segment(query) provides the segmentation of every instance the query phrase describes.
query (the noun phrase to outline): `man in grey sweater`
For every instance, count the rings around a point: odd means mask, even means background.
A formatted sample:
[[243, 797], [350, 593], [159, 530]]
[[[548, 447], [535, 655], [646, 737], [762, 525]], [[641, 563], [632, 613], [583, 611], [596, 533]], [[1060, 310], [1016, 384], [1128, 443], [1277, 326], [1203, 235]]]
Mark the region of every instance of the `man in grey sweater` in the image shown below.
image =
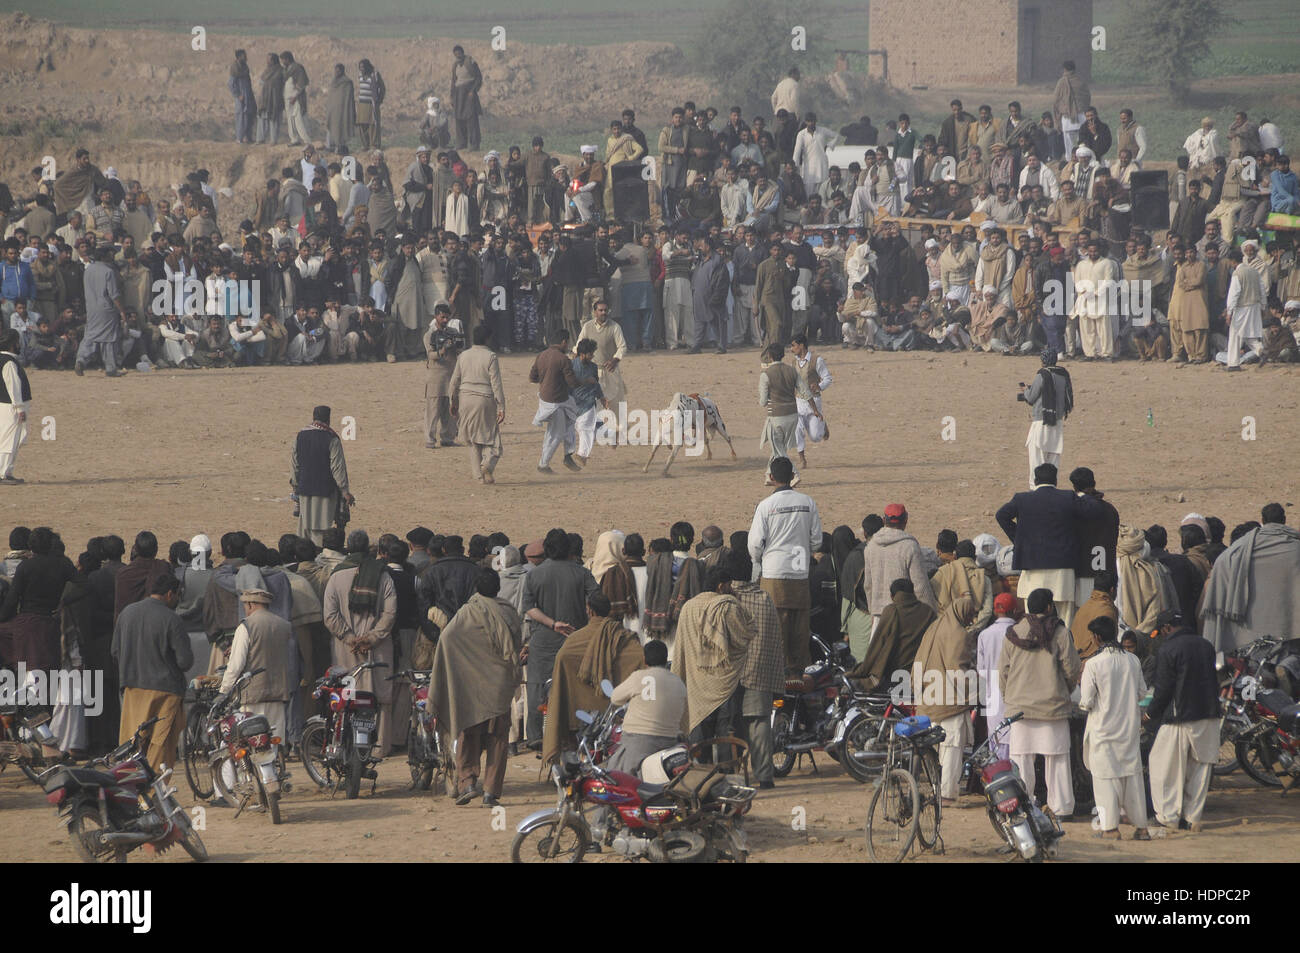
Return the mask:
[[148, 759], [155, 771], [176, 763], [177, 743], [182, 726], [182, 702], [186, 686], [185, 673], [194, 660], [185, 625], [175, 611], [180, 599], [180, 581], [169, 573], [154, 580], [148, 597], [125, 607], [116, 621], [111, 646], [111, 654], [118, 668], [119, 683], [122, 689], [120, 741], [129, 739], [141, 723], [155, 717], [159, 719], [150, 732]]

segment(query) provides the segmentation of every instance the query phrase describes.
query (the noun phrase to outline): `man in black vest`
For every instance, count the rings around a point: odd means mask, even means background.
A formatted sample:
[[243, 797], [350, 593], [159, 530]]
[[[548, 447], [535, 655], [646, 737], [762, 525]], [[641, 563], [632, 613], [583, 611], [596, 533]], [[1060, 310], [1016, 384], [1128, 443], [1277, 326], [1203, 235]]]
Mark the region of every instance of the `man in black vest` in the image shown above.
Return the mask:
[[18, 449], [25, 442], [27, 434], [27, 412], [31, 399], [30, 384], [17, 355], [19, 348], [19, 332], [13, 329], [5, 329], [0, 335], [0, 485], [15, 485], [23, 483], [22, 479], [14, 477], [13, 472]]
[[314, 408], [312, 424], [298, 433], [291, 457], [291, 485], [297, 497], [299, 522], [298, 535], [321, 545], [323, 531], [334, 525], [344, 527], [348, 520], [348, 507], [355, 504], [355, 499], [349, 491], [346, 465], [339, 435], [330, 428], [330, 407], [322, 405]]

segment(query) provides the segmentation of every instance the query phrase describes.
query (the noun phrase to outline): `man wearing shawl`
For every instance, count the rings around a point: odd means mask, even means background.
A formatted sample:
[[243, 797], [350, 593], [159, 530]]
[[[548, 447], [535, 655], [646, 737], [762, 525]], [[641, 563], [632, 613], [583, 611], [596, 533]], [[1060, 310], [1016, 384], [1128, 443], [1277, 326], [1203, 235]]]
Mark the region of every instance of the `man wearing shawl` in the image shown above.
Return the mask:
[[258, 114], [245, 50], [238, 48], [235, 52], [235, 59], [230, 68], [228, 80], [228, 89], [236, 101], [235, 118], [235, 142], [252, 144], [254, 133], [254, 117]]
[[1061, 129], [1066, 153], [1072, 152], [1078, 131], [1085, 119], [1084, 113], [1091, 104], [1089, 88], [1086, 82], [1076, 71], [1076, 65], [1073, 60], [1066, 60], [1063, 64], [1062, 74], [1055, 87], [1053, 99], [1053, 109], [1057, 127]]
[[625, 534], [617, 530], [610, 530], [601, 534], [597, 541], [595, 553], [590, 569], [601, 590], [611, 601], [611, 617], [637, 616], [636, 583], [622, 551]]
[[941, 805], [954, 806], [959, 795], [963, 750], [971, 737], [970, 709], [978, 703], [978, 683], [974, 669], [974, 643], [968, 636], [967, 629], [974, 619], [978, 606], [967, 596], [960, 596], [925, 629], [912, 668], [912, 696], [918, 715], [926, 716], [945, 730], [945, 739], [939, 745]]
[[416, 158], [408, 169], [406, 182], [404, 186], [404, 197], [410, 220], [411, 228], [414, 233], [422, 235], [431, 230], [435, 222], [442, 223], [441, 201], [434, 196], [434, 186], [435, 174], [429, 163], [430, 151], [427, 146], [421, 145], [416, 149]]
[[400, 252], [389, 264], [383, 276], [384, 286], [389, 302], [389, 316], [392, 332], [387, 343], [387, 362], [391, 363], [415, 349], [414, 342], [430, 329], [429, 318], [424, 309], [422, 271], [415, 256], [416, 240], [414, 234], [406, 234], [400, 238]]
[[284, 85], [283, 92], [289, 144], [294, 145], [302, 145], [310, 142], [311, 137], [307, 124], [307, 88], [309, 84], [307, 73], [301, 63], [296, 62], [291, 52], [283, 51], [279, 57], [284, 73]]
[[[501, 795], [507, 761], [511, 706], [519, 680], [519, 657], [522, 646], [522, 621], [515, 607], [500, 596], [501, 580], [495, 570], [481, 569], [475, 582], [476, 591], [439, 634], [429, 687], [429, 701], [441, 730], [456, 738], [457, 804], [467, 804], [482, 793], [484, 805], [495, 805]], [[479, 783], [480, 757], [486, 754], [483, 783]]]
[[671, 670], [687, 684], [687, 723], [694, 741], [731, 734], [731, 713], [729, 703], [739, 684], [750, 644], [756, 632], [754, 619], [731, 592], [731, 572], [723, 567], [714, 567], [706, 577], [705, 590], [684, 604], [677, 626], [677, 644]]
[[57, 215], [63, 216], [81, 207], [89, 196], [97, 196], [107, 185], [107, 181], [97, 166], [90, 162], [90, 152], [82, 147], [75, 152], [74, 167], [55, 179], [53, 190]]
[[969, 331], [973, 348], [978, 348], [986, 352], [994, 350], [993, 341], [995, 331], [1012, 313], [1009, 307], [998, 301], [998, 289], [992, 285], [985, 285], [980, 296], [972, 296], [970, 308], [971, 322]]
[[492, 329], [483, 324], [473, 330], [473, 346], [458, 356], [448, 388], [451, 404], [451, 413], [459, 422], [459, 438], [469, 449], [472, 475], [474, 479], [490, 485], [495, 482], [493, 472], [503, 453], [500, 428], [505, 418], [505, 397], [497, 355], [486, 345], [492, 335]]
[[660, 551], [651, 543], [651, 551], [646, 560], [645, 614], [647, 636], [665, 641], [671, 651], [675, 643], [675, 624], [686, 601], [698, 594], [703, 589], [705, 573], [702, 561], [687, 555], [692, 537], [683, 536], [678, 528], [691, 525], [678, 522], [671, 530], [673, 540]]
[[320, 546], [324, 531], [337, 523], [341, 526], [346, 524], [346, 517], [340, 522], [340, 500], [351, 506], [355, 501], [348, 489], [347, 468], [339, 436], [330, 427], [330, 407], [322, 405], [314, 408], [312, 423], [298, 433], [291, 457], [291, 485], [298, 496], [299, 517], [298, 534]]
[[336, 567], [325, 586], [323, 602], [324, 623], [332, 636], [332, 664], [350, 669], [369, 661], [384, 663], [381, 668], [364, 670], [356, 676], [354, 689], [375, 693], [381, 709], [375, 755], [382, 758], [388, 753], [395, 714], [393, 707], [393, 682], [388, 681], [395, 655], [393, 634], [397, 615], [396, 587], [382, 560], [369, 557], [369, 538], [363, 531], [354, 531], [348, 538], [348, 557]]
[[895, 688], [893, 681], [894, 672], [911, 670], [924, 633], [937, 617], [935, 610], [915, 597], [913, 584], [910, 579], [900, 578], [892, 581], [889, 588], [891, 602], [883, 608], [874, 632], [860, 662], [847, 673], [866, 692], [878, 692]]
[[347, 142], [355, 136], [356, 120], [355, 90], [353, 81], [345, 75], [345, 65], [339, 62], [335, 67], [327, 98], [326, 114], [327, 138], [326, 148], [341, 154], [347, 154]]
[[623, 627], [621, 617], [612, 616], [609, 598], [597, 590], [586, 599], [591, 621], [569, 635], [555, 656], [543, 733], [542, 758], [548, 763], [558, 758], [564, 750], [574, 747], [574, 733], [582, 728], [575, 711], [582, 709], [595, 713], [604, 709], [609, 703], [600, 688], [601, 681], [608, 678], [614, 686], [622, 683], [630, 674], [645, 665], [645, 657], [636, 635]]
[[1262, 509], [1260, 527], [1244, 534], [1217, 558], [1212, 566], [1201, 605], [1202, 633], [1218, 651], [1230, 651], [1263, 636], [1290, 637], [1300, 630], [1300, 533], [1285, 524], [1285, 510], [1280, 504], [1270, 503]]
[[1118, 631], [1113, 619], [1101, 615], [1090, 622], [1090, 632], [1100, 649], [1082, 671], [1080, 707], [1089, 712], [1083, 740], [1083, 759], [1091, 775], [1102, 839], [1120, 840], [1119, 821], [1122, 809], [1135, 829], [1133, 840], [1149, 840], [1140, 746], [1141, 718], [1139, 703], [1146, 691], [1139, 658], [1121, 648], [1117, 640]]
[[[740, 697], [735, 709], [740, 736], [749, 744], [749, 762], [755, 778], [761, 788], [774, 787], [773, 752], [770, 718], [774, 696], [785, 690], [784, 666], [785, 646], [778, 610], [770, 595], [757, 583], [746, 581], [752, 578], [752, 561], [744, 547], [729, 550], [725, 563], [733, 577], [732, 593], [754, 621], [753, 637], [749, 644], [740, 676], [738, 693]], [[747, 533], [734, 534], [743, 537], [747, 544]]]
[[1162, 610], [1179, 607], [1179, 600], [1169, 570], [1151, 555], [1150, 547], [1141, 529], [1127, 526], [1121, 528], [1117, 546], [1118, 589], [1116, 603], [1119, 613], [1119, 620], [1127, 627], [1145, 635], [1154, 631], [1156, 617]]
[[621, 120], [613, 120], [610, 125], [610, 132], [605, 145], [606, 157], [604, 161], [606, 170], [608, 170], [604, 190], [604, 204], [608, 216], [613, 217], [615, 211], [613, 189], [613, 168], [615, 164], [635, 161], [645, 154], [645, 150], [630, 133], [624, 131]]
[[478, 151], [480, 147], [479, 115], [482, 111], [478, 94], [483, 82], [481, 71], [474, 59], [468, 56], [459, 44], [453, 47], [454, 62], [452, 73], [450, 95], [456, 130], [457, 148]]
[[260, 94], [257, 98], [258, 108], [258, 143], [278, 144], [285, 111], [284, 88], [285, 76], [278, 57], [275, 53], [269, 53], [267, 63], [260, 76]]
[[1011, 726], [1009, 740], [1010, 753], [1030, 793], [1034, 790], [1036, 778], [1034, 760], [1039, 753], [1044, 756], [1049, 808], [1061, 822], [1073, 815], [1075, 801], [1070, 772], [1070, 736], [1071, 692], [1078, 682], [1082, 667], [1066, 624], [1057, 616], [1050, 589], [1037, 588], [1030, 592], [1025, 604], [1029, 614], [1007, 631], [999, 672], [1005, 713], [1023, 713], [1024, 718]]
[[380, 145], [380, 108], [386, 94], [386, 86], [381, 76], [368, 59], [362, 59], [359, 63], [359, 83], [357, 101], [356, 120], [363, 147], [367, 149], [378, 149]]

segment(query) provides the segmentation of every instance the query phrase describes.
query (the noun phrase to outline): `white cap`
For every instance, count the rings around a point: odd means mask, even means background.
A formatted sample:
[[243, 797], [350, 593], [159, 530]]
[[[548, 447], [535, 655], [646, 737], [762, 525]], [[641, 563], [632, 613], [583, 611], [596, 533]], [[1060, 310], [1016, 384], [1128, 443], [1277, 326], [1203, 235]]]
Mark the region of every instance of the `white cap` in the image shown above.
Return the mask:
[[931, 238], [924, 243], [924, 247], [928, 249], [933, 248], [937, 248], [941, 246], [937, 239]]
[[106, 177], [111, 178], [116, 178], [118, 175], [116, 168], [112, 166], [107, 166], [104, 171]]
[[997, 288], [991, 285], [985, 285], [982, 289], [982, 294], [997, 294]]
[[977, 564], [982, 568], [988, 568], [994, 565], [1001, 547], [996, 538], [992, 534], [984, 533], [976, 536], [972, 541], [976, 551], [975, 557]]
[[228, 243], [224, 242], [218, 245], [219, 250], [229, 252], [233, 252], [233, 247]]
[[191, 538], [189, 545], [191, 552], [211, 552], [212, 546], [210, 539], [206, 534], [200, 533]]
[[584, 155], [590, 154], [594, 155], [597, 150], [595, 145], [582, 145], [580, 148], [580, 153]]
[[1254, 239], [1248, 239], [1242, 242], [1242, 246], [1243, 248], [1249, 245], [1254, 246], [1257, 250], [1259, 247], [1259, 242]]
[[1095, 152], [1085, 145], [1079, 145], [1075, 150], [1075, 155], [1078, 157], [1082, 157], [1095, 158]]
[[989, 232], [994, 230], [997, 228], [997, 224], [991, 220], [987, 219], [979, 225], [980, 231]]
[[961, 291], [957, 286], [948, 291], [946, 298], [955, 301], [960, 301], [962, 297]]
[[929, 284], [929, 290], [933, 291], [942, 287], [942, 282], [939, 280], [932, 280]]
[[1300, 300], [1292, 299], [1286, 302], [1284, 306], [1284, 311], [1300, 310]]

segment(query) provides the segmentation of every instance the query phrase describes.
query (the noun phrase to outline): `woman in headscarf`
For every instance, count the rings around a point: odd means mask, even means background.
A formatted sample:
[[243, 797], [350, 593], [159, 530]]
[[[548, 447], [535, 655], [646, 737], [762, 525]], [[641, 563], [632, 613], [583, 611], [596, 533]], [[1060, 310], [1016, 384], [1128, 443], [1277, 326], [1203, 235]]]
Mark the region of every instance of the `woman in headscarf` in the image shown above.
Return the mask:
[[1023, 713], [1023, 719], [1010, 726], [1009, 751], [1030, 793], [1035, 787], [1034, 757], [1044, 755], [1049, 808], [1063, 822], [1073, 814], [1075, 803], [1070, 770], [1070, 738], [1071, 692], [1079, 681], [1082, 668], [1071, 634], [1061, 619], [1057, 616], [1050, 589], [1041, 588], [1031, 591], [1026, 601], [1027, 615], [1007, 631], [999, 672], [1005, 714]]
[[611, 605], [611, 617], [617, 618], [637, 614], [636, 587], [634, 578], [623, 552], [624, 533], [618, 530], [611, 530], [601, 534], [598, 538], [591, 566], [591, 572], [603, 592], [609, 597]]
[[913, 667], [912, 693], [918, 715], [926, 716], [945, 730], [945, 740], [939, 745], [941, 805], [954, 805], [959, 794], [963, 749], [971, 740], [970, 709], [979, 702], [977, 675], [974, 669], [974, 646], [966, 631], [977, 611], [974, 601], [967, 596], [961, 596], [939, 615], [924, 632]]

